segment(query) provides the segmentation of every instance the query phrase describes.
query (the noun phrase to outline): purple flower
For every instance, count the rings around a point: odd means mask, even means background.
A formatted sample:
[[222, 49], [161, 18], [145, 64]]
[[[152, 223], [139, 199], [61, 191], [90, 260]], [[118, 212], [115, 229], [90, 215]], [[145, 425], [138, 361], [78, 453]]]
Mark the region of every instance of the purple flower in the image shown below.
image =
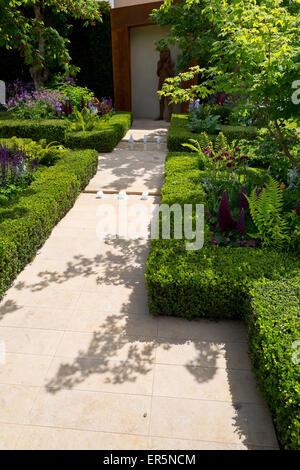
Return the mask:
[[246, 228], [245, 219], [244, 208], [242, 208], [240, 214], [237, 224], [237, 230], [240, 236], [242, 236], [246, 234]]
[[241, 188], [240, 192], [238, 194], [238, 207], [241, 209], [247, 209], [249, 205], [248, 202], [247, 198], [245, 197], [246, 193], [245, 191], [245, 187], [244, 184]]
[[228, 199], [226, 189], [223, 193], [218, 212], [218, 220], [219, 226], [222, 232], [224, 232], [228, 229], [236, 228], [236, 224], [233, 219], [231, 215]]

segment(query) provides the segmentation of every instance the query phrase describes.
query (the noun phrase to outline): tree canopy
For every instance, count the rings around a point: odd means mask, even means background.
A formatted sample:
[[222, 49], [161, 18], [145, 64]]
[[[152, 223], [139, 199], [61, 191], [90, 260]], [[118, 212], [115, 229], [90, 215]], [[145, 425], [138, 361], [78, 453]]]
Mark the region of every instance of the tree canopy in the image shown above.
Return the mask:
[[66, 17], [81, 18], [87, 24], [94, 24], [98, 21], [101, 21], [101, 8], [103, 8], [102, 2], [97, 2], [93, 0], [0, 0], [0, 46], [4, 46], [11, 49], [17, 49], [24, 60], [26, 64], [30, 66], [30, 72], [37, 88], [44, 86], [49, 77], [50, 69], [57, 68], [63, 70], [65, 74], [72, 74], [77, 70], [71, 63], [71, 58], [67, 48], [68, 40], [65, 35], [61, 34], [56, 27], [54, 19], [58, 14]]
[[[173, 102], [191, 101], [197, 96], [204, 98], [209, 94], [218, 91], [226, 92], [239, 98], [238, 102], [244, 114], [255, 116], [261, 124], [267, 127], [287, 155], [291, 158], [282, 128], [285, 119], [295, 117], [299, 119], [300, 107], [292, 98], [294, 92], [295, 84], [300, 75], [300, 56], [299, 33], [300, 27], [299, 0], [286, 5], [283, 0], [221, 0], [183, 0], [178, 4], [173, 4], [172, 0], [166, 0], [159, 10], [154, 11], [153, 18], [161, 25], [170, 20], [172, 27], [169, 35], [170, 41], [177, 41], [182, 51], [182, 63], [186, 58], [186, 63], [195, 56], [198, 65], [172, 79], [168, 79], [161, 93], [172, 98]], [[182, 88], [182, 81], [187, 81], [197, 73], [201, 75], [202, 83], [187, 89]], [[205, 62], [201, 61], [204, 45], [206, 58]], [[203, 33], [202, 26], [203, 22], [206, 26]], [[189, 21], [190, 27], [186, 27]]]

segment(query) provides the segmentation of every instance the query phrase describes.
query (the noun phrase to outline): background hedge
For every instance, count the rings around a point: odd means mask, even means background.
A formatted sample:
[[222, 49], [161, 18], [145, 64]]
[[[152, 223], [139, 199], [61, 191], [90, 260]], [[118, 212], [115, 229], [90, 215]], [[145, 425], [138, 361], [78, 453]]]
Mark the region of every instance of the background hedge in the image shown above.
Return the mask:
[[132, 120], [132, 114], [125, 112], [119, 112], [114, 115], [111, 118], [107, 123], [103, 123], [103, 129], [86, 132], [76, 132], [66, 133], [65, 145], [70, 148], [92, 148], [97, 150], [100, 152], [111, 152], [126, 133], [131, 126]]
[[[176, 152], [182, 152], [183, 149], [182, 144], [187, 143], [189, 139], [197, 139], [198, 134], [192, 133], [188, 127], [188, 115], [184, 114], [175, 114], [172, 116], [171, 125], [167, 139], [167, 146], [169, 151]], [[222, 133], [226, 136], [229, 141], [235, 140], [246, 139], [250, 140], [255, 138], [258, 134], [258, 129], [255, 127], [233, 126], [223, 125], [221, 128]], [[213, 141], [215, 136], [210, 136]]]
[[79, 193], [88, 183], [97, 170], [98, 158], [97, 152], [93, 150], [76, 151], [68, 150], [54, 166], [42, 170], [35, 181], [18, 197], [0, 209], [0, 298], [17, 275], [34, 256], [39, 247], [46, 241], [54, 227], [73, 205]]
[[49, 143], [55, 141], [65, 145], [70, 148], [93, 148], [101, 152], [111, 152], [130, 127], [132, 120], [132, 114], [125, 112], [119, 112], [113, 115], [108, 122], [103, 122], [102, 129], [90, 132], [68, 132], [68, 123], [63, 120], [26, 120], [14, 119], [12, 114], [3, 112], [0, 116], [0, 138], [8, 138], [16, 136], [23, 138], [30, 138], [36, 141], [44, 139]]
[[[15, 136], [23, 138], [29, 138], [36, 141], [44, 139], [49, 143], [55, 141], [63, 144], [65, 141], [66, 131], [68, 126], [66, 122], [62, 120], [25, 120], [15, 119], [7, 113], [2, 113], [0, 121], [0, 137], [10, 138]], [[6, 114], [8, 114], [8, 119], [6, 118]]]

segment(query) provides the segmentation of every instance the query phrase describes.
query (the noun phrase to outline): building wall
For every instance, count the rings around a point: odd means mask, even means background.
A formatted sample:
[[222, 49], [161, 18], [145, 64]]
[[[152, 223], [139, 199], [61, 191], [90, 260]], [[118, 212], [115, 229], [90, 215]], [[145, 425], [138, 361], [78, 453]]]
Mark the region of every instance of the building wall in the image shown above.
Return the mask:
[[[131, 68], [131, 100], [133, 116], [136, 118], [156, 118], [159, 114], [159, 103], [157, 94], [158, 78], [156, 74], [157, 64], [159, 57], [159, 52], [155, 50], [155, 41], [165, 37], [169, 27], [160, 27], [156, 25], [148, 25], [130, 28]], [[177, 49], [171, 46], [171, 53], [173, 61], [176, 63]], [[180, 113], [180, 106], [176, 105], [174, 111]], [[165, 108], [165, 117], [168, 111]]]

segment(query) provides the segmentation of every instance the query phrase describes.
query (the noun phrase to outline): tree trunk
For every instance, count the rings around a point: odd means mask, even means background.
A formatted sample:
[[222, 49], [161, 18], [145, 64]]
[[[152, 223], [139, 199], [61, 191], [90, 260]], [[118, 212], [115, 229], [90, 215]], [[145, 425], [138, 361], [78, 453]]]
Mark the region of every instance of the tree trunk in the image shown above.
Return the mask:
[[[29, 70], [34, 83], [37, 90], [45, 86], [49, 76], [49, 72], [46, 66], [45, 59], [45, 41], [43, 37], [43, 33], [41, 27], [37, 25], [37, 29], [39, 37], [38, 51], [42, 59], [42, 64], [38, 62], [38, 63], [32, 65]], [[33, 7], [36, 19], [44, 22], [43, 11], [43, 2], [42, 0], [38, 3], [33, 5]]]
[[[277, 120], [272, 120], [268, 112], [267, 113], [266, 127], [268, 130], [270, 135], [274, 138], [281, 148], [284, 154], [287, 156], [291, 163], [293, 167], [297, 169], [300, 173], [300, 167], [298, 163], [292, 155], [289, 150], [285, 142], [284, 136]], [[276, 131], [271, 130], [271, 123], [273, 123], [275, 127]]]

